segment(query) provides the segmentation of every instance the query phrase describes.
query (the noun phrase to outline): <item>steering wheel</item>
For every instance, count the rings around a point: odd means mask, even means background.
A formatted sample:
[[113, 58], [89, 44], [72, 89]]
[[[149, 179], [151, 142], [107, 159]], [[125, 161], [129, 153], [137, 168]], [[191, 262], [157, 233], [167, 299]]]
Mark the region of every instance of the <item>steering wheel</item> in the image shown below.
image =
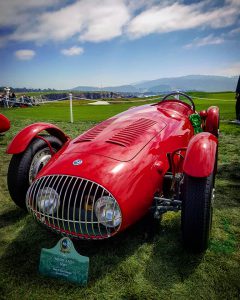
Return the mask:
[[[162, 103], [161, 102], [169, 100], [168, 98], [167, 100], [168, 97], [176, 95], [180, 95], [187, 99], [191, 104], [191, 107], [194, 112], [195, 112], [195, 105], [191, 97], [190, 98], [187, 94], [180, 92], [173, 92], [171, 93], [170, 93], [163, 97], [163, 99], [158, 103]], [[183, 101], [179, 100], [180, 101], [184, 103]]]

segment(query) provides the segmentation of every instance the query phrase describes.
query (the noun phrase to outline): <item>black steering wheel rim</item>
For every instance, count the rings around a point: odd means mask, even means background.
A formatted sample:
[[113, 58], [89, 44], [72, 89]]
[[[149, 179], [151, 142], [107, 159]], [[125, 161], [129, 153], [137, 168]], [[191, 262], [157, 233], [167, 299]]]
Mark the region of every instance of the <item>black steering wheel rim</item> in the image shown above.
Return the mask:
[[[184, 93], [180, 92], [172, 92], [163, 97], [163, 99], [158, 103], [162, 103], [161, 102], [170, 100], [172, 99], [167, 99], [169, 96], [180, 95], [186, 98], [190, 101], [191, 105], [191, 107], [193, 110], [194, 112], [195, 110], [195, 105], [191, 97]], [[183, 101], [179, 100], [180, 101], [184, 103]]]

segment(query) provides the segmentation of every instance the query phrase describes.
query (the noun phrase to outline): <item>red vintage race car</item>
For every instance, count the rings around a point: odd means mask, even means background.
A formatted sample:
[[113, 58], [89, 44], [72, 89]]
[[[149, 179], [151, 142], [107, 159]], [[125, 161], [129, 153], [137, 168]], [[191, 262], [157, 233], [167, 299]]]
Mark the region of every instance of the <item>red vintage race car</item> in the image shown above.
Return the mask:
[[[101, 123], [72, 140], [57, 127], [51, 124], [43, 123], [32, 124], [19, 132], [8, 147], [7, 153], [13, 154], [8, 170], [8, 186], [11, 197], [17, 205], [28, 210], [38, 221], [58, 233], [75, 238], [92, 239], [106, 239], [124, 230], [148, 213], [159, 219], [164, 212], [181, 210], [182, 233], [184, 246], [194, 251], [204, 251], [208, 245], [212, 216], [212, 203], [214, 195], [214, 182], [217, 165], [219, 114], [219, 107], [209, 107], [206, 111], [196, 112], [194, 103], [189, 96], [181, 93], [171, 93], [162, 99], [159, 103], [132, 108]], [[43, 131], [48, 131], [47, 135], [39, 134]], [[176, 100], [176, 95], [181, 96], [180, 100]]]
[[10, 122], [7, 117], [3, 116], [5, 115], [0, 114], [0, 133], [2, 133], [9, 130], [10, 128]]

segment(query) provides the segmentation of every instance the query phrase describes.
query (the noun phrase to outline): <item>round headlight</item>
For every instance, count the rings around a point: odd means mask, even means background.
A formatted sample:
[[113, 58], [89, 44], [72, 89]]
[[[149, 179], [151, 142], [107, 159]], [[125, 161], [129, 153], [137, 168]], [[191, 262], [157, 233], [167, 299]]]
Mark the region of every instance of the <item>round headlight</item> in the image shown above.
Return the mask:
[[47, 187], [48, 188], [40, 189], [38, 192], [36, 197], [37, 205], [39, 209], [41, 212], [49, 215], [55, 213], [60, 204], [59, 200], [59, 196], [58, 194], [53, 188]]
[[122, 219], [121, 212], [118, 203], [111, 197], [107, 196], [103, 196], [96, 201], [95, 208], [95, 213], [98, 220], [101, 224], [107, 227], [114, 227], [118, 226], [121, 223]]

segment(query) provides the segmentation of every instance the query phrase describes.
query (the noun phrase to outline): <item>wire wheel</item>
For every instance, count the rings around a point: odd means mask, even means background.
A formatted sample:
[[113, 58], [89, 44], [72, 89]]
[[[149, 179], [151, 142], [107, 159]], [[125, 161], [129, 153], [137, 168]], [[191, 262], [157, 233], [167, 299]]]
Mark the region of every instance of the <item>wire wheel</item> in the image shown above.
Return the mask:
[[[40, 171], [48, 162], [51, 158], [51, 154], [50, 149], [46, 147], [46, 143], [43, 139], [34, 138], [23, 153], [15, 154], [13, 155], [9, 165], [7, 179], [9, 192], [13, 201], [15, 202], [15, 204], [24, 209], [26, 209], [26, 205], [25, 200], [27, 191], [30, 185], [34, 180]], [[50, 144], [54, 152], [57, 152], [62, 146], [62, 142], [58, 138], [51, 136], [43, 136]]]
[[[47, 163], [50, 160], [52, 156], [50, 151], [48, 147], [37, 152], [33, 158], [30, 166], [29, 173], [29, 184], [31, 184], [36, 177], [37, 175], [40, 171]], [[53, 149], [54, 152], [56, 152], [56, 149]]]

